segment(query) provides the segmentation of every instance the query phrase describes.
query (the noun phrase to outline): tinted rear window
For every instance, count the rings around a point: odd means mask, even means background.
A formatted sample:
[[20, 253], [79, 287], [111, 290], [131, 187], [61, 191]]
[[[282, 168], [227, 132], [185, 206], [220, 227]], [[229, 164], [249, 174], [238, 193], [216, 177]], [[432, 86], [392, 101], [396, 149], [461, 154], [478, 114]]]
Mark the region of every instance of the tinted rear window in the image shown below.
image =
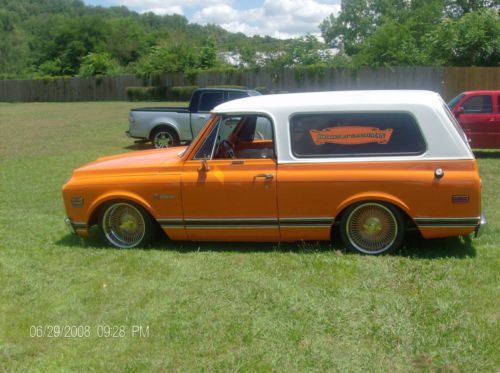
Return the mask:
[[229, 92], [229, 100], [233, 100], [237, 99], [244, 98], [248, 97], [248, 94], [244, 92]]
[[205, 111], [210, 111], [216, 106], [224, 102], [224, 93], [222, 92], [205, 92], [200, 95], [200, 101], [198, 110], [202, 112]]
[[423, 153], [426, 149], [426, 145], [417, 123], [413, 116], [407, 113], [377, 113], [339, 113], [317, 114], [302, 114], [293, 116], [290, 125], [292, 152], [297, 157], [338, 157], [416, 155]]

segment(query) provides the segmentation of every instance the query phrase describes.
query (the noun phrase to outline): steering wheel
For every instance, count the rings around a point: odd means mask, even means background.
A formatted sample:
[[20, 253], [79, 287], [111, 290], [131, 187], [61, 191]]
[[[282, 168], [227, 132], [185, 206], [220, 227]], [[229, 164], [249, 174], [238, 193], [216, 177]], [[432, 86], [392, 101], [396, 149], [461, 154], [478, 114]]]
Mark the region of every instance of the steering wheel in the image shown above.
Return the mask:
[[232, 143], [227, 140], [222, 140], [219, 146], [221, 148], [225, 158], [234, 158], [236, 157], [234, 149]]
[[256, 131], [255, 137], [258, 139], [263, 140], [265, 139], [264, 135], [259, 131]]

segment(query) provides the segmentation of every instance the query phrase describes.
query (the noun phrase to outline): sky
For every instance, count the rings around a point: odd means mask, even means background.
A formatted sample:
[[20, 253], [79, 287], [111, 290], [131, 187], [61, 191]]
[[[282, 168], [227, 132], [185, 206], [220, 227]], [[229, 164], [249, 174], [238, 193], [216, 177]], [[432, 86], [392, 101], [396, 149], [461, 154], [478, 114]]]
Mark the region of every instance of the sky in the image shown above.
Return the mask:
[[241, 32], [249, 36], [258, 35], [267, 35], [278, 38], [286, 38], [302, 36], [308, 33], [319, 35], [319, 25], [321, 21], [332, 13], [337, 14], [340, 9], [340, 0], [201, 0], [83, 0], [88, 5], [108, 7], [112, 6], [123, 5], [130, 9], [140, 13], [147, 12], [153, 12], [160, 15], [171, 14], [182, 14], [191, 22], [204, 25], [208, 23], [217, 24], [230, 32]]

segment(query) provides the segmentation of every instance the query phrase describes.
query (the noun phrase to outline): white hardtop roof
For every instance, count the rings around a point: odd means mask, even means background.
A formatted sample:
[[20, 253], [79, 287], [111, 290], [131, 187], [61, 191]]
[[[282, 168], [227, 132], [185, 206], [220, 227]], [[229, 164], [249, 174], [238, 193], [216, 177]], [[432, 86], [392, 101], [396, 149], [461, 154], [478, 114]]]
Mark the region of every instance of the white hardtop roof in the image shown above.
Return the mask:
[[[342, 91], [265, 95], [245, 98], [227, 102], [215, 107], [212, 112], [231, 115], [256, 114], [267, 115], [273, 121], [278, 163], [302, 163], [343, 162], [358, 161], [362, 159], [373, 161], [388, 161], [426, 159], [440, 160], [453, 159], [473, 159], [474, 157], [458, 124], [454, 125], [451, 116], [442, 98], [435, 92], [419, 90], [379, 90], [363, 91]], [[352, 112], [406, 112], [411, 114], [416, 120], [427, 144], [427, 149], [422, 155], [397, 156], [364, 157], [297, 158], [291, 150], [289, 124], [292, 115], [304, 113]]]
[[438, 93], [430, 91], [418, 90], [376, 90], [364, 91], [361, 90], [357, 91], [341, 91], [298, 93], [256, 96], [230, 101], [222, 104], [213, 109], [214, 113], [260, 112], [265, 112], [274, 111], [272, 109], [293, 108], [293, 112], [307, 110], [307, 111], [322, 110], [327, 107], [332, 110], [339, 109], [346, 106], [357, 105], [360, 109], [364, 106], [369, 107], [380, 105], [420, 105], [433, 106], [437, 104], [441, 104], [442, 100]]

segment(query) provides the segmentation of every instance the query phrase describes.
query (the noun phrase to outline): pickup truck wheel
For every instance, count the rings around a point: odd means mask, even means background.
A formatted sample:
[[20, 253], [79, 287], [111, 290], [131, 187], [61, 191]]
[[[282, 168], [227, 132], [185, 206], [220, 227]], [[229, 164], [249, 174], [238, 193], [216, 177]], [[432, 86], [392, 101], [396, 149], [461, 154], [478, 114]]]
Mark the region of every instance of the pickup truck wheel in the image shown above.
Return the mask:
[[115, 247], [123, 249], [133, 248], [147, 245], [151, 239], [153, 231], [153, 227], [151, 217], [142, 207], [127, 201], [117, 201], [106, 204], [100, 211], [99, 218], [99, 226], [101, 234], [106, 242]]
[[162, 148], [168, 148], [172, 147], [179, 146], [180, 142], [177, 134], [172, 130], [168, 128], [162, 128], [164, 127], [154, 130], [151, 136], [151, 140], [155, 148], [159, 149]]
[[401, 214], [398, 209], [391, 205], [379, 202], [363, 202], [351, 206], [346, 210], [341, 219], [340, 224], [340, 235], [343, 242], [349, 249], [363, 254], [376, 255], [384, 254], [397, 249], [401, 246], [404, 236], [404, 222]]

